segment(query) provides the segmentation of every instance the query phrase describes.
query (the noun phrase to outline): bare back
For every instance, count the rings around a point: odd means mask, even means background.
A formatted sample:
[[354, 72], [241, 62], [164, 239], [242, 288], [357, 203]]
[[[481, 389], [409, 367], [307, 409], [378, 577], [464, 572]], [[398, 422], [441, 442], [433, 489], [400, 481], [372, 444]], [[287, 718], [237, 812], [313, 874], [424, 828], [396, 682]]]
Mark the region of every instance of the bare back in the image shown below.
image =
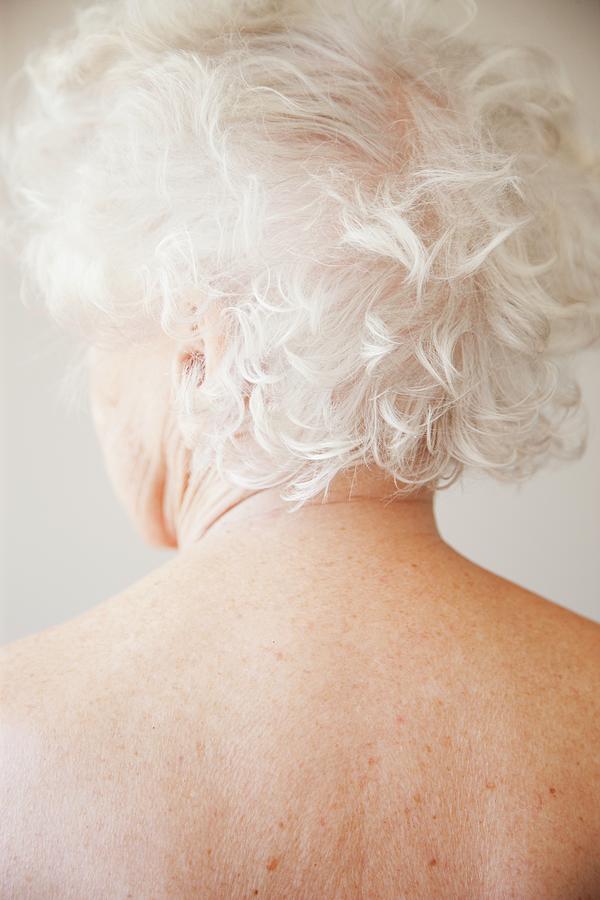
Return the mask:
[[3, 726], [8, 764], [3, 791], [9, 812], [4, 849], [3, 895], [19, 898], [295, 898], [504, 898], [570, 900], [600, 897], [600, 627], [477, 567], [440, 542], [416, 554], [366, 548], [362, 554], [325, 555], [307, 534], [302, 554], [269, 556], [269, 543], [240, 552], [235, 567], [218, 539], [165, 566], [127, 591], [65, 625], [12, 645], [6, 652]]

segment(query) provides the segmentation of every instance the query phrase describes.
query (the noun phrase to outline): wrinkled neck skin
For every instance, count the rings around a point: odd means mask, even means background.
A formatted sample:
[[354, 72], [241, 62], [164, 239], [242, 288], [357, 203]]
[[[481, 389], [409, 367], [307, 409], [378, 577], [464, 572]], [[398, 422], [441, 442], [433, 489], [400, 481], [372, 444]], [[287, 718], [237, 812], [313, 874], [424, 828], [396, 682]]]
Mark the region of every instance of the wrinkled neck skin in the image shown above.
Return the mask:
[[[343, 519], [345, 528], [352, 527], [354, 511], [367, 504], [386, 510], [386, 519], [391, 515], [394, 525], [408, 538], [439, 539], [433, 508], [433, 492], [424, 490], [404, 497], [394, 497], [395, 487], [393, 480], [379, 470], [362, 466], [339, 474], [331, 483], [326, 496], [323, 492], [296, 510], [291, 510], [291, 503], [280, 498], [280, 487], [252, 491], [228, 484], [212, 470], [191, 474], [191, 452], [179, 442], [169, 460], [162, 505], [166, 531], [170, 536], [170, 544], [182, 551], [200, 542], [207, 534], [225, 539], [231, 534], [233, 542], [240, 529], [246, 531], [251, 524], [254, 533], [259, 537], [262, 524], [271, 524], [276, 517], [285, 516], [287, 521], [293, 517], [295, 524], [310, 517], [310, 527], [318, 529], [322, 518], [324, 527], [329, 533], [335, 524]], [[327, 506], [327, 523], [318, 512]], [[360, 528], [366, 527], [363, 517]]]
[[197, 543], [225, 517], [256, 493], [224, 482], [213, 469], [192, 473], [192, 452], [178, 439], [168, 462], [162, 500], [162, 513], [164, 520], [164, 530], [168, 544], [182, 550]]
[[[138, 444], [137, 463], [134, 477], [127, 486], [123, 481], [121, 464], [113, 465], [111, 475], [118, 493], [145, 539], [151, 544], [173, 547], [181, 550], [199, 542], [218, 520], [254, 493], [226, 483], [212, 468], [194, 472], [192, 462], [192, 451], [185, 445], [173, 411], [169, 409], [164, 420], [160, 442], [145, 442]], [[109, 469], [114, 456], [107, 453]]]

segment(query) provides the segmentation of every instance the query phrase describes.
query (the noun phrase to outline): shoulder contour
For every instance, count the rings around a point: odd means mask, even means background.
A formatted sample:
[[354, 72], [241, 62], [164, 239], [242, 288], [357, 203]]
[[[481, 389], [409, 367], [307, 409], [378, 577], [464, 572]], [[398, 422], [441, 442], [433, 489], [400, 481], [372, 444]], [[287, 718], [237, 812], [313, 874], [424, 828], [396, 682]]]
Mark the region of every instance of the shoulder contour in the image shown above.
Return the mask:
[[[598, 724], [600, 728], [600, 624], [563, 605], [522, 588], [515, 593], [516, 602], [509, 605], [509, 618], [513, 609], [522, 608], [523, 617], [519, 625], [524, 634], [532, 665], [538, 665], [545, 674], [555, 672], [561, 679], [572, 703], [582, 701], [594, 707], [598, 713]], [[564, 702], [568, 697], [561, 697]]]
[[142, 730], [155, 727], [144, 722], [139, 703], [130, 715], [127, 697], [132, 691], [131, 678], [122, 685], [118, 672], [111, 671], [114, 660], [101, 645], [98, 653], [86, 647], [91, 624], [72, 621], [5, 646], [0, 655], [0, 740], [1, 744], [0, 807], [3, 811], [0, 829], [0, 897], [42, 897], [53, 900], [79, 896], [102, 897], [108, 883], [114, 886], [114, 895], [127, 896], [132, 887], [129, 881], [132, 855], [136, 862], [136, 877], [152, 867], [147, 836], [156, 826], [152, 822], [144, 832], [144, 798], [151, 792], [148, 774], [157, 771], [157, 757], [148, 754]]

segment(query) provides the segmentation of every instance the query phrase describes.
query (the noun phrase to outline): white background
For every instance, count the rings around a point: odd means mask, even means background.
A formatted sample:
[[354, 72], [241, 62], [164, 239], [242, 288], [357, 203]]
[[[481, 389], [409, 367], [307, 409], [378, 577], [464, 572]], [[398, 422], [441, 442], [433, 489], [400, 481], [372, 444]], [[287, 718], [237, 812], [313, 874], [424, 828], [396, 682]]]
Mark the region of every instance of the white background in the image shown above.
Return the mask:
[[[9, 259], [0, 264], [0, 298], [3, 372], [0, 417], [2, 432], [1, 484], [2, 492], [2, 640], [8, 641], [64, 621], [109, 597], [169, 558], [170, 552], [146, 547], [133, 530], [112, 494], [83, 401], [79, 410], [66, 407], [59, 390], [69, 347], [40, 311], [25, 309], [18, 301], [16, 279]], [[502, 485], [483, 477], [465, 480], [436, 497], [439, 531], [452, 546], [479, 564], [584, 615], [600, 621], [600, 354], [595, 350], [580, 357], [578, 370], [591, 425], [587, 452], [581, 460], [566, 464], [556, 463], [521, 487]], [[541, 44], [564, 61], [592, 132], [600, 140], [600, 112], [597, 101], [597, 86], [600, 82], [600, 3], [590, 0], [482, 0], [473, 32], [517, 42]], [[72, 7], [72, 0], [1, 0], [0, 5], [0, 61], [2, 80], [21, 64], [24, 54], [46, 38], [49, 28], [64, 21]]]

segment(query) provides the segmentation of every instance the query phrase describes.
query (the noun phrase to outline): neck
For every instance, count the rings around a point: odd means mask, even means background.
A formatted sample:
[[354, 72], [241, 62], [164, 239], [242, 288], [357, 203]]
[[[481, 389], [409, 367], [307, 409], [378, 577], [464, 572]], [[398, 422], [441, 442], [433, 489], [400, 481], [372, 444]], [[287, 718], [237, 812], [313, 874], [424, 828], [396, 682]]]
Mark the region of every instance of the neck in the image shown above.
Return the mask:
[[280, 498], [280, 487], [251, 491], [228, 485], [211, 473], [190, 480], [182, 496], [182, 501], [175, 513], [174, 529], [179, 550], [184, 550], [209, 537], [226, 541], [229, 535], [237, 539], [242, 532], [259, 536], [276, 522], [278, 529], [308, 524], [311, 530], [318, 529], [321, 521], [329, 534], [338, 523], [342, 530], [348, 530], [352, 521], [360, 521], [359, 529], [364, 529], [367, 520], [384, 523], [384, 528], [405, 540], [413, 537], [440, 540], [433, 511], [433, 491], [423, 489], [407, 495], [398, 494], [398, 489], [393, 480], [380, 470], [359, 466], [352, 470], [341, 472], [331, 482], [328, 489], [295, 510], [291, 509], [292, 504]]

